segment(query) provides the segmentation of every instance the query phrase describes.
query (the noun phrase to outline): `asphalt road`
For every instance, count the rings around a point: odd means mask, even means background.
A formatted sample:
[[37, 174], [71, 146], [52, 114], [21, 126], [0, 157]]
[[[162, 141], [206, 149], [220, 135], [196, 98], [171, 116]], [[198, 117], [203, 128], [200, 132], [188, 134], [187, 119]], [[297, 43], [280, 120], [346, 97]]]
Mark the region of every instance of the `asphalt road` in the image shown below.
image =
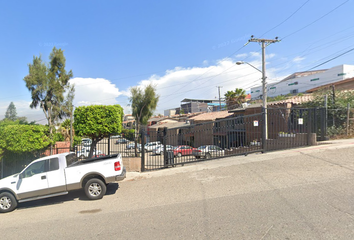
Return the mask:
[[20, 204], [18, 209], [13, 212], [0, 215], [0, 233], [2, 239], [354, 239], [354, 145], [349, 141], [344, 147], [316, 147], [227, 158], [153, 172], [130, 174], [126, 181], [109, 185], [107, 194], [102, 200], [89, 201], [80, 190], [61, 197]]

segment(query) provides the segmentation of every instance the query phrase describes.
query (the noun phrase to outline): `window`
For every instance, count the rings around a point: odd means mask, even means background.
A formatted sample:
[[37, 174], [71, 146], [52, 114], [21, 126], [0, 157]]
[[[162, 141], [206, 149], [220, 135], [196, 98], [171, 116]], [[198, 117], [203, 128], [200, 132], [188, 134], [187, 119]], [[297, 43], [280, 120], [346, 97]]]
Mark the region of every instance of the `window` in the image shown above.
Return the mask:
[[69, 166], [77, 161], [78, 161], [78, 160], [77, 156], [73, 153], [66, 156], [67, 167], [68, 166]]
[[298, 82], [295, 82], [288, 84], [288, 86], [297, 85], [298, 85]]
[[337, 76], [343, 76], [347, 74], [345, 73], [341, 73], [337, 74]]
[[314, 78], [314, 79], [309, 80], [311, 81], [316, 81], [320, 79], [318, 78]]
[[59, 169], [59, 159], [57, 158], [53, 158], [48, 160], [49, 162], [49, 170], [47, 171], [54, 171]]
[[298, 93], [298, 89], [292, 89], [294, 90], [290, 90], [291, 95], [292, 94], [294, 94]]
[[30, 177], [36, 174], [43, 173], [45, 172], [45, 167], [47, 160], [43, 160], [43, 161], [36, 162], [30, 165], [22, 174], [24, 178]]

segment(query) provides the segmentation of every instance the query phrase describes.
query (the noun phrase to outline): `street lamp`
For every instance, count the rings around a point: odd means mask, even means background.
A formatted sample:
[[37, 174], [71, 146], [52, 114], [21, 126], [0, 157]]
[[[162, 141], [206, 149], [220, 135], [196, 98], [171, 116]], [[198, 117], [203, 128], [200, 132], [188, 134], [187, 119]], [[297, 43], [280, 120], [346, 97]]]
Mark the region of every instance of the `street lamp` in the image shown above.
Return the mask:
[[[263, 137], [264, 135], [263, 139], [268, 139], [268, 133], [267, 114], [267, 92], [266, 75], [264, 53], [262, 56], [262, 71], [257, 68], [251, 64], [247, 62], [242, 61], [238, 61], [237, 60], [236, 65], [246, 64], [250, 66], [258, 71], [262, 73], [262, 95], [263, 105], [264, 117], [263, 122], [264, 120]], [[265, 146], [265, 140], [263, 143], [263, 146]]]

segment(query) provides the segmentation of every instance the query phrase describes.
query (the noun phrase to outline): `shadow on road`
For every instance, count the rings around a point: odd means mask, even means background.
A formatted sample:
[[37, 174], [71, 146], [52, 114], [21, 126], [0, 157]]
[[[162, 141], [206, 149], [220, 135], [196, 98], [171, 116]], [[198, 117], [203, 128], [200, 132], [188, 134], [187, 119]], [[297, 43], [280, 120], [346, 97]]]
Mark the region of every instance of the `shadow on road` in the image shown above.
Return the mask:
[[[87, 198], [82, 188], [81, 190], [70, 191], [68, 194], [60, 196], [43, 199], [20, 203], [18, 205], [18, 209], [34, 208], [37, 207], [53, 205], [59, 204], [77, 199], [81, 201], [91, 201], [91, 200]], [[114, 195], [118, 189], [120, 184], [116, 183], [111, 183], [107, 185], [107, 188], [106, 195]]]

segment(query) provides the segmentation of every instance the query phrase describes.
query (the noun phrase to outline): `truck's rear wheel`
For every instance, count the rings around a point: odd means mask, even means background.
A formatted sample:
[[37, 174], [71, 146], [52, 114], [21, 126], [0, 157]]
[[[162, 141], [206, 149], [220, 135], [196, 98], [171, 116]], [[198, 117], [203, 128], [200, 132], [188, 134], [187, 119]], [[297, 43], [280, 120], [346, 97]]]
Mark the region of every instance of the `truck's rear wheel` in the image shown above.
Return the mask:
[[96, 178], [92, 178], [94, 179], [91, 179], [86, 183], [84, 188], [86, 196], [90, 199], [93, 200], [101, 199], [105, 194], [106, 192], [106, 186], [102, 180]]
[[17, 206], [17, 201], [14, 196], [10, 193], [6, 192], [4, 192], [0, 194], [0, 213], [5, 213], [13, 211]]

